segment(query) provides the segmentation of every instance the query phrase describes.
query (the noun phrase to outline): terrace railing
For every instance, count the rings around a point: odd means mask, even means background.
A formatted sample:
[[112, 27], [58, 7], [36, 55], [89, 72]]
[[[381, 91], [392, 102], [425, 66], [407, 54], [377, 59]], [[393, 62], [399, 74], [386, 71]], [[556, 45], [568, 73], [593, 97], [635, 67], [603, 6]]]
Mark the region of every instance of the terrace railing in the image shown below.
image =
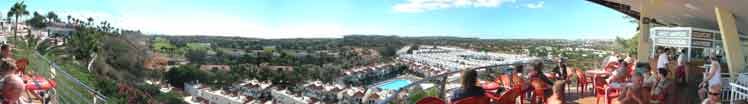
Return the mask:
[[747, 73], [741, 73], [740, 75], [739, 73], [737, 80], [734, 81], [729, 83], [728, 84], [727, 86], [723, 87], [722, 92], [727, 92], [722, 94], [723, 96], [721, 98], [723, 102], [729, 102], [730, 104], [734, 104], [735, 102], [742, 101], [747, 101], [748, 99], [748, 75], [745, 74]]
[[[396, 90], [383, 100], [379, 102], [376, 103], [381, 104], [387, 104], [393, 102], [398, 102], [397, 100], [403, 98], [399, 98], [401, 94], [401, 92], [411, 89], [416, 86], [420, 85], [420, 84], [434, 81], [437, 83], [435, 87], [438, 87], [438, 91], [439, 96], [438, 97], [442, 99], [447, 99], [446, 96], [446, 84], [448, 84], [448, 77], [455, 74], [459, 73], [464, 70], [458, 70], [456, 71], [452, 71], [432, 76], [416, 81], [413, 82], [406, 86], [400, 88]], [[514, 65], [527, 64], [530, 62], [526, 61], [522, 61], [524, 62], [509, 63], [505, 64], [498, 64], [485, 66], [466, 69], [465, 70], [472, 70], [487, 69], [495, 67], [509, 66]], [[548, 62], [548, 60], [544, 60], [544, 62]], [[409, 102], [412, 103], [416, 103], [414, 102]]]
[[39, 59], [44, 62], [31, 62], [37, 65], [49, 65], [49, 70], [41, 69], [36, 69], [38, 74], [50, 78], [54, 79], [57, 83], [56, 88], [52, 89], [49, 94], [52, 99], [51, 101], [60, 104], [102, 104], [106, 103], [107, 97], [103, 95], [96, 90], [92, 87], [83, 83], [83, 82], [74, 77], [56, 63], [47, 59], [47, 58], [37, 52], [35, 52], [33, 56], [35, 59]]

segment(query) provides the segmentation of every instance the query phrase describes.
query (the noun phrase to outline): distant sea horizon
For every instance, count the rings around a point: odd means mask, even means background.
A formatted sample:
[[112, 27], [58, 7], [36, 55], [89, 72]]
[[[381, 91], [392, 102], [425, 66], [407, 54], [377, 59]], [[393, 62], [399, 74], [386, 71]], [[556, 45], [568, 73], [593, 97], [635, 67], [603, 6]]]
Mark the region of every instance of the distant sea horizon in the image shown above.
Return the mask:
[[[150, 36], [184, 36], [189, 37], [194, 36], [217, 37], [239, 37], [243, 38], [266, 39], [331, 39], [342, 38], [345, 36], [352, 36], [356, 35], [369, 36], [395, 36], [405, 38], [417, 38], [421, 37], [426, 38], [462, 38], [485, 39], [516, 39], [520, 40], [524, 39], [533, 40], [613, 40], [617, 37], [593, 36], [591, 37], [577, 38], [564, 37], [546, 36], [527, 37], [523, 36], [463, 36], [441, 35], [398, 35], [376, 34], [352, 34], [342, 35], [338, 37], [291, 37], [269, 38], [259, 37], [255, 36], [235, 35], [221, 35], [199, 34], [186, 35], [180, 34], [143, 34]], [[629, 37], [622, 37], [625, 38], [631, 38]]]

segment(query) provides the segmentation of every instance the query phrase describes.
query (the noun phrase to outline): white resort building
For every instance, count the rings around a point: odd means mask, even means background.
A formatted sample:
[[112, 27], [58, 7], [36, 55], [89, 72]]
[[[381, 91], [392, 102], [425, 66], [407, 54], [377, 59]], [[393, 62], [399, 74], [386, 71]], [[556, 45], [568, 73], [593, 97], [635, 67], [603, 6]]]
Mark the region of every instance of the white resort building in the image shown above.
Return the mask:
[[448, 47], [435, 46], [435, 47], [420, 48], [412, 51], [412, 53], [406, 54], [400, 54], [398, 58], [400, 61], [411, 64], [411, 66], [415, 66], [417, 72], [420, 70], [424, 70], [422, 73], [429, 75], [430, 74], [437, 74], [450, 71], [454, 71], [462, 69], [493, 65], [514, 63], [520, 61], [532, 60], [536, 58], [524, 55], [519, 55], [498, 53], [480, 52], [464, 49]]
[[[191, 95], [193, 99], [189, 99], [194, 101], [197, 100], [197, 102], [213, 104], [243, 104], [247, 103], [248, 100], [247, 100], [246, 96], [240, 96], [235, 92], [227, 92], [223, 90], [212, 90], [209, 88], [201, 84], [195, 84], [185, 83], [185, 91]], [[203, 100], [205, 101], [200, 101]]]

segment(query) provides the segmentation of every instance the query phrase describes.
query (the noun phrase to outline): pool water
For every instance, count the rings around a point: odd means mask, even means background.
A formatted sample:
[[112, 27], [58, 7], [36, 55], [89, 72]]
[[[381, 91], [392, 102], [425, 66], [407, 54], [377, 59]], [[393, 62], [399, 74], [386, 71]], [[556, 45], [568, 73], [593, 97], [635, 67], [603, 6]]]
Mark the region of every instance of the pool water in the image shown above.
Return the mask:
[[406, 86], [412, 83], [410, 80], [398, 79], [399, 80], [394, 80], [379, 86], [378, 88], [385, 90], [396, 90]]

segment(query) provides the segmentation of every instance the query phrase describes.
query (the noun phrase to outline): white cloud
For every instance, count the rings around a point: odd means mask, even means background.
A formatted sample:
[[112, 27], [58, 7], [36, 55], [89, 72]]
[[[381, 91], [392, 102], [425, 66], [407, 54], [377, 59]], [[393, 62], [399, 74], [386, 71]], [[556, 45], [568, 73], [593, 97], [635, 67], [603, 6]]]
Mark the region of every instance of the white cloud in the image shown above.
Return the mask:
[[537, 8], [543, 8], [544, 4], [544, 2], [542, 1], [535, 3], [529, 3], [525, 6], [528, 8], [534, 9]]
[[504, 3], [512, 2], [516, 2], [516, 0], [408, 0], [408, 2], [400, 4], [397, 4], [392, 7], [394, 11], [401, 12], [415, 13], [433, 10], [448, 8], [488, 8], [497, 7]]

